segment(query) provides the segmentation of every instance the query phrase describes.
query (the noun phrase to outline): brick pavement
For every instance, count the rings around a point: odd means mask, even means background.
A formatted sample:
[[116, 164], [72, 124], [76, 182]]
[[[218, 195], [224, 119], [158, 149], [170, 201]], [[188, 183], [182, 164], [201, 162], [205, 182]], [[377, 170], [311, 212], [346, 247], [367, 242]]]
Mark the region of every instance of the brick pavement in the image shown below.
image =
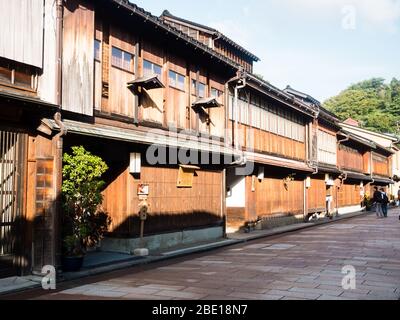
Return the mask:
[[[273, 238], [269, 238], [212, 251], [205, 254], [193, 255], [163, 264], [155, 264], [141, 270], [128, 269], [116, 275], [112, 274], [92, 279], [92, 283], [73, 287], [59, 292], [42, 295], [34, 298], [41, 299], [119, 299], [199, 300], [203, 299], [212, 300], [279, 300], [302, 299], [343, 300], [396, 300], [400, 298], [400, 222], [398, 218], [399, 210], [392, 210], [388, 219], [378, 219], [373, 215], [364, 216], [299, 231]], [[342, 268], [347, 265], [353, 265], [356, 271], [356, 290], [346, 290], [342, 288]]]

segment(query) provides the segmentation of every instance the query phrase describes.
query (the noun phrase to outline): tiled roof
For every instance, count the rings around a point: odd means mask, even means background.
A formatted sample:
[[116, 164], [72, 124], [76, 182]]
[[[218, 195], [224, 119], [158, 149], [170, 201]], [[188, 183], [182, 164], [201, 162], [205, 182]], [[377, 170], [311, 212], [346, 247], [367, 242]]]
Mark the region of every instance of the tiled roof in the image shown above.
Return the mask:
[[167, 17], [180, 21], [184, 23], [189, 24], [204, 30], [208, 31], [209, 33], [218, 37], [249, 57], [255, 61], [260, 61], [260, 59], [255, 55], [243, 47], [238, 44], [234, 41], [217, 30], [201, 24], [188, 20], [172, 15], [168, 10], [164, 10], [160, 18]]

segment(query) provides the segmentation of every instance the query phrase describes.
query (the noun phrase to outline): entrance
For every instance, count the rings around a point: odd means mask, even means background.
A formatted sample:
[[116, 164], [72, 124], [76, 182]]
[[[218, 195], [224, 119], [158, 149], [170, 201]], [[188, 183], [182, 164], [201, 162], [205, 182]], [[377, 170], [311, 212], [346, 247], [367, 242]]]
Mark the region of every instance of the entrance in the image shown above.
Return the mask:
[[19, 264], [18, 260], [20, 252], [21, 234], [19, 231], [21, 224], [21, 202], [22, 176], [23, 178], [22, 170], [23, 140], [24, 135], [17, 132], [7, 131], [0, 129], [0, 278], [19, 274]]

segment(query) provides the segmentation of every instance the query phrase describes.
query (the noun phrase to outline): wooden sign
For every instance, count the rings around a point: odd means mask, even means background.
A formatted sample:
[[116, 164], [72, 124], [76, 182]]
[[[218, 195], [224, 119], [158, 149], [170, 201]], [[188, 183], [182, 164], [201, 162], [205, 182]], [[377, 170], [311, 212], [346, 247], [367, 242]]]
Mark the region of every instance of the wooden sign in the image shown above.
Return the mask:
[[192, 188], [193, 184], [193, 179], [195, 175], [195, 171], [200, 169], [199, 167], [186, 165], [181, 165], [179, 169], [177, 185], [178, 188]]

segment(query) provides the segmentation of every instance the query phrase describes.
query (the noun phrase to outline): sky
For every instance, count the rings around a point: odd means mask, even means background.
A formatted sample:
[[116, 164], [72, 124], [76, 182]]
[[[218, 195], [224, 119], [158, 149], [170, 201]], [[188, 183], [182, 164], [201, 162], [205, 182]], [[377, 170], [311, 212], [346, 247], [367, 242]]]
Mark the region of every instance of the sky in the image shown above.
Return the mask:
[[339, 93], [351, 84], [374, 77], [381, 77], [389, 81], [394, 77], [400, 79], [400, 0], [240, 0], [203, 0], [199, 1], [177, 0], [130, 0], [134, 3], [155, 15], [160, 15], [164, 9], [168, 9], [174, 15], [215, 28], [260, 58], [260, 62], [255, 63], [254, 73], [261, 74], [265, 80], [282, 89], [289, 85], [322, 101]]

